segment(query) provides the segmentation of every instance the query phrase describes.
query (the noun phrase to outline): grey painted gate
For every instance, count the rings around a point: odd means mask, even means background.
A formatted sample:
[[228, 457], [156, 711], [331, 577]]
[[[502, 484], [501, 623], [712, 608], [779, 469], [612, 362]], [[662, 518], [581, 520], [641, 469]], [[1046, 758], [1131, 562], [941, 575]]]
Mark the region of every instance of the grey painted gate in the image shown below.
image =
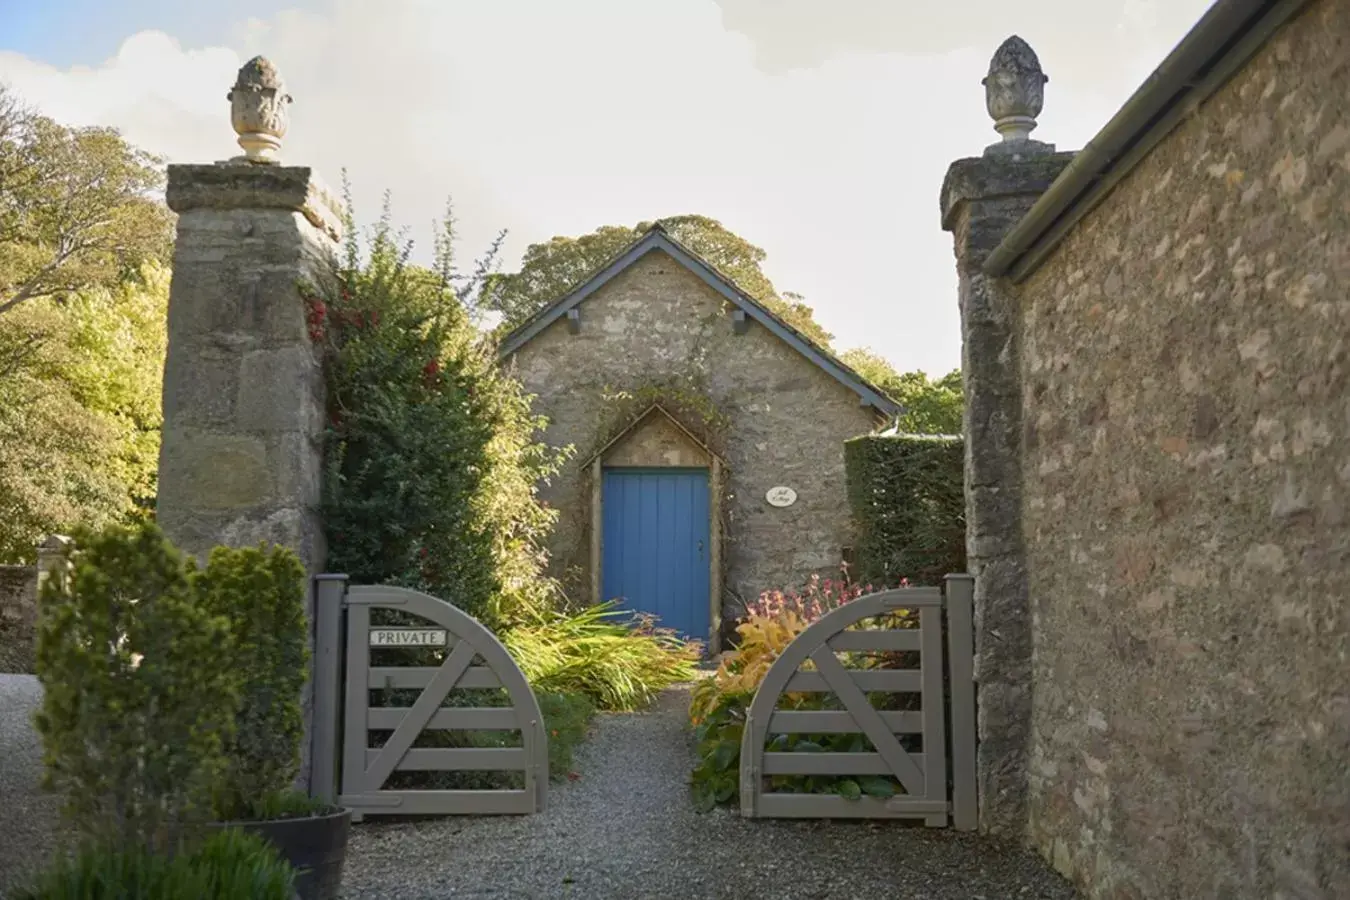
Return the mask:
[[[548, 778], [547, 734], [533, 690], [505, 648], [485, 626], [447, 602], [416, 591], [390, 586], [347, 586], [345, 576], [319, 576], [316, 582], [315, 714], [313, 794], [331, 799], [335, 780], [340, 782], [335, 802], [352, 809], [357, 820], [364, 815], [448, 815], [529, 814], [545, 809]], [[394, 772], [522, 772], [523, 788], [468, 790], [387, 789], [384, 784]], [[413, 747], [416, 737], [429, 730], [520, 732], [520, 747]], [[446, 652], [440, 666], [372, 666], [373, 650], [443, 646]], [[442, 706], [451, 691], [504, 689], [510, 706]], [[415, 701], [405, 707], [371, 707], [371, 691], [421, 689]], [[425, 620], [425, 627], [371, 625], [371, 610], [392, 610]], [[370, 732], [392, 732], [382, 747], [371, 747]], [[341, 733], [340, 773], [337, 769], [337, 734]]]
[[[746, 719], [740, 759], [741, 811], [745, 817], [867, 818], [921, 818], [930, 826], [946, 826], [949, 813], [956, 828], [969, 831], [976, 826], [972, 603], [973, 578], [955, 574], [946, 578], [946, 597], [937, 587], [903, 588], [867, 595], [838, 607], [805, 629], [772, 665], [754, 697]], [[832, 794], [766, 791], [765, 778], [777, 775], [848, 775], [893, 777], [903, 789], [888, 800], [867, 795], [855, 800]], [[784, 752], [765, 749], [770, 735], [863, 734], [874, 749], [868, 752]], [[918, 669], [874, 668], [848, 665], [864, 652], [919, 653]], [[832, 692], [842, 704], [841, 710], [779, 709], [784, 694]], [[874, 693], [907, 693], [921, 696], [919, 711], [882, 711], [867, 696]], [[950, 682], [952, 781], [948, 783], [948, 740], [944, 694], [943, 612], [946, 608]], [[918, 610], [918, 628], [858, 628], [860, 624], [900, 610]], [[904, 748], [898, 735], [921, 735], [922, 747], [918, 752]]]

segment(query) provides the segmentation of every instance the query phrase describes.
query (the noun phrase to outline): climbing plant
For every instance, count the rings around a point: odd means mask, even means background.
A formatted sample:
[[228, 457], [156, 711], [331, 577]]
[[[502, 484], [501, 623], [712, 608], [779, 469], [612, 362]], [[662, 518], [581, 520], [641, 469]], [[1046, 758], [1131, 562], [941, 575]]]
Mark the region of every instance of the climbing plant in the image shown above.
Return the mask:
[[552, 604], [554, 586], [542, 576], [542, 541], [555, 517], [536, 497], [536, 483], [557, 471], [561, 457], [536, 439], [543, 425], [520, 385], [497, 365], [493, 346], [479, 333], [461, 296], [472, 288], [456, 276], [452, 217], [447, 216], [433, 269], [408, 263], [410, 247], [397, 244], [388, 204], [363, 247], [349, 218], [346, 256], [321, 283], [307, 288], [311, 334], [325, 350], [329, 397], [324, 512], [330, 567], [364, 583], [400, 584], [443, 597], [498, 630]]

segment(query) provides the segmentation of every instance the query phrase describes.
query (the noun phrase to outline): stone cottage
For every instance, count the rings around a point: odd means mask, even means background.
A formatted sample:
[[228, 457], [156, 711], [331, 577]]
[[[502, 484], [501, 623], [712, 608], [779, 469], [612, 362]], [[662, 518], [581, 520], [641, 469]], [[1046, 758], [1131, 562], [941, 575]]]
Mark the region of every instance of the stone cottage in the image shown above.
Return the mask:
[[653, 228], [580, 285], [521, 325], [502, 342], [501, 355], [535, 397], [535, 410], [548, 419], [545, 443], [575, 449], [563, 472], [541, 491], [561, 515], [551, 548], [555, 570], [573, 597], [595, 601], [622, 597], [632, 610], [658, 615], [662, 624], [716, 646], [743, 604], [767, 589], [798, 586], [813, 573], [836, 572], [852, 541], [846, 497], [842, 442], [894, 418], [898, 406], [846, 365], [790, 327], [658, 226]]
[[955, 235], [965, 350], [969, 558], [976, 578], [981, 825], [985, 830], [1026, 838], [1092, 898], [1344, 898], [1350, 894], [1350, 487], [1350, 5], [1345, 0], [1219, 0], [1110, 122], [1076, 155], [1030, 140], [1046, 79], [1029, 47], [1013, 38], [998, 52], [986, 82], [989, 111], [1006, 140], [951, 166], [942, 191], [942, 225]]

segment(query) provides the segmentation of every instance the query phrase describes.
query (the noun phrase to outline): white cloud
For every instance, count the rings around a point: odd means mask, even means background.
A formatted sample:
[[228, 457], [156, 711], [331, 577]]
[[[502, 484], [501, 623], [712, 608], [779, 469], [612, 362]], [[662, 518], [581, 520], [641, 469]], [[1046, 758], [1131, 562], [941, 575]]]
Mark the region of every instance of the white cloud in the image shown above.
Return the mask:
[[[843, 348], [868, 343], [901, 367], [943, 372], [959, 364], [959, 332], [950, 238], [938, 229], [937, 194], [947, 163], [976, 153], [993, 140], [979, 84], [993, 47], [945, 49], [942, 55], [836, 51], [814, 65], [771, 74], [757, 67], [756, 38], [724, 29], [722, 10], [710, 0], [660, 4], [615, 0], [455, 2], [334, 0], [320, 12], [292, 11], [241, 21], [213, 47], [186, 47], [158, 31], [128, 35], [115, 57], [94, 67], [59, 71], [40, 61], [0, 52], [0, 77], [51, 116], [70, 123], [116, 125], [131, 141], [179, 162], [220, 160], [235, 153], [225, 94], [240, 63], [259, 51], [278, 64], [295, 99], [284, 160], [317, 167], [331, 183], [348, 169], [362, 217], [374, 216], [383, 190], [393, 191], [395, 216], [424, 245], [447, 196], [454, 197], [468, 255], [481, 250], [499, 228], [509, 228], [508, 266], [530, 241], [687, 211], [712, 215], [768, 251], [767, 271], [779, 289], [802, 292]], [[1069, 149], [1091, 137], [1136, 85], [1082, 69], [1092, 58], [1061, 66], [1042, 51], [1051, 82], [1039, 137]], [[1155, 64], [1181, 34], [1158, 35], [1145, 27], [1155, 4], [1132, 0], [1127, 20], [1104, 16], [1102, 34], [1081, 36], [1108, 44], [1130, 78]]]

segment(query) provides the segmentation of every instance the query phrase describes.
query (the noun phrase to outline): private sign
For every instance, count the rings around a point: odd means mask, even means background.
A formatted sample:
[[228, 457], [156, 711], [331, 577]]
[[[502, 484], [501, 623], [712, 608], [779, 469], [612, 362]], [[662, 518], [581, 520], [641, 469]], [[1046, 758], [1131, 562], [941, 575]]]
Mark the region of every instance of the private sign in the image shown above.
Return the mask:
[[447, 631], [437, 629], [423, 629], [396, 628], [392, 629], [373, 629], [370, 633], [370, 646], [375, 647], [444, 647], [447, 642]]

